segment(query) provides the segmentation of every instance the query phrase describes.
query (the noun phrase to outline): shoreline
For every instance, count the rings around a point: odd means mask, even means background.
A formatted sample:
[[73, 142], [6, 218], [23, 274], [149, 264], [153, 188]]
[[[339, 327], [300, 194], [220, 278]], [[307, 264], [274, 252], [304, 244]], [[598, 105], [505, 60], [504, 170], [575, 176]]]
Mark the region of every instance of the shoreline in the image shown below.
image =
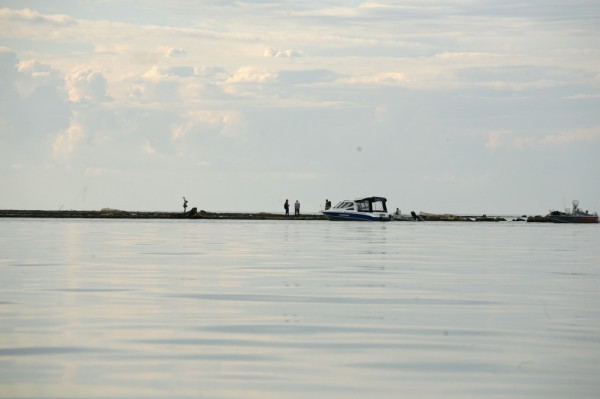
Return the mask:
[[0, 210], [0, 218], [72, 218], [95, 219], [208, 219], [212, 220], [216, 219], [231, 220], [328, 220], [324, 215], [310, 214], [302, 214], [298, 216], [262, 212], [258, 213], [240, 212], [216, 212], [196, 211], [193, 209], [185, 213], [181, 212], [147, 211], [127, 211], [111, 209], [107, 210], [102, 210], [98, 211], [94, 210], [86, 210], [82, 211], [76, 210]]
[[[193, 209], [185, 213], [181, 212], [149, 211], [126, 211], [114, 209], [90, 210], [32, 210], [0, 209], [0, 218], [56, 218], [105, 219], [194, 219], [221, 220], [329, 220], [326, 216], [319, 214], [302, 214], [298, 216], [264, 212], [210, 212]], [[549, 222], [545, 216], [536, 216], [509, 218], [490, 216], [461, 216], [450, 214], [437, 215], [433, 214], [422, 214], [424, 221], [463, 222], [504, 222], [508, 221], [519, 222], [531, 222], [544, 223]]]

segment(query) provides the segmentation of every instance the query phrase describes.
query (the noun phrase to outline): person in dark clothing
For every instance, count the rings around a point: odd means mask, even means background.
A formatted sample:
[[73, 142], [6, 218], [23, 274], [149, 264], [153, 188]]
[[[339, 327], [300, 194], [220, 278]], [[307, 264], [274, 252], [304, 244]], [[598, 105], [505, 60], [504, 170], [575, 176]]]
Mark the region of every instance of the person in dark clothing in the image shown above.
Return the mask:
[[287, 198], [284, 204], [285, 214], [287, 216], [289, 216], [289, 203]]
[[188, 202], [184, 196], [183, 199], [184, 202], [183, 203], [184, 213], [186, 213], [187, 205]]

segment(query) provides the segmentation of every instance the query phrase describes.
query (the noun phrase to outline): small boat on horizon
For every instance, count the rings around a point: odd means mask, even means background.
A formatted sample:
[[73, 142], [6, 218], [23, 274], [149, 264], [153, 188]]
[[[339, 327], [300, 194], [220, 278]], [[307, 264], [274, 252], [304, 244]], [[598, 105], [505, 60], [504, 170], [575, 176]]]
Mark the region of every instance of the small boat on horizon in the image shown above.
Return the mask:
[[366, 197], [353, 200], [345, 200], [338, 203], [332, 208], [320, 211], [322, 214], [333, 220], [360, 221], [392, 221], [394, 216], [387, 212], [386, 198], [373, 196], [374, 197]]
[[567, 209], [563, 212], [552, 210], [546, 217], [550, 222], [559, 223], [599, 223], [598, 215], [596, 212], [592, 213], [582, 211], [578, 208], [579, 204], [579, 200], [573, 200], [573, 206], [572, 210]]

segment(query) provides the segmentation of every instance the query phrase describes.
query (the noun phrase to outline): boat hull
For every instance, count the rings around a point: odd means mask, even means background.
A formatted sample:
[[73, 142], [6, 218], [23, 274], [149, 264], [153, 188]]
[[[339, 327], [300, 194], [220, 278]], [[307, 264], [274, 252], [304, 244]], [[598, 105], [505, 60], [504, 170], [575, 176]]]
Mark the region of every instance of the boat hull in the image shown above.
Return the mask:
[[573, 215], [565, 214], [563, 215], [547, 215], [547, 219], [551, 222], [556, 223], [599, 223], [598, 216], [592, 215], [586, 216], [588, 215]]
[[378, 213], [368, 213], [348, 212], [326, 211], [321, 212], [331, 220], [348, 221], [377, 221], [381, 222], [394, 220], [391, 214], [376, 212]]

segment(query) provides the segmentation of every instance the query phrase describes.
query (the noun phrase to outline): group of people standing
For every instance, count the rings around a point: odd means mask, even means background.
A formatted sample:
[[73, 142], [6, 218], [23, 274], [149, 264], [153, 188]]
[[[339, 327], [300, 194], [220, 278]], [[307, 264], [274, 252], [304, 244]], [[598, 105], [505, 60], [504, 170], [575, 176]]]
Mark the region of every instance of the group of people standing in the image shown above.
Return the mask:
[[[295, 216], [299, 216], [300, 214], [300, 204], [298, 200], [297, 199], [294, 205], [295, 215]], [[284, 204], [285, 214], [287, 216], [289, 216], [289, 210], [290, 206], [289, 201], [290, 200], [286, 199]]]

